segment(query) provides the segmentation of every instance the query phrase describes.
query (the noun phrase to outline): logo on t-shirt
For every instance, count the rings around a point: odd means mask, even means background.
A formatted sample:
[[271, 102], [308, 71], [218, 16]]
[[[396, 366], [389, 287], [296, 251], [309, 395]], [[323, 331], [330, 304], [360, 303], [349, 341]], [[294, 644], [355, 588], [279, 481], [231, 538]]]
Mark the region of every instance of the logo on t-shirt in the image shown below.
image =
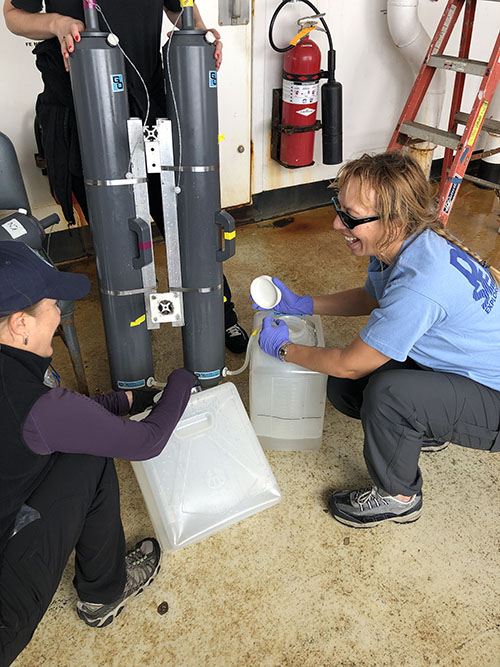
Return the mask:
[[487, 314], [491, 311], [496, 301], [498, 294], [498, 287], [488, 271], [479, 265], [473, 258], [453, 244], [449, 242], [450, 247], [450, 264], [461, 272], [473, 287], [473, 297], [475, 301], [482, 301], [481, 306]]

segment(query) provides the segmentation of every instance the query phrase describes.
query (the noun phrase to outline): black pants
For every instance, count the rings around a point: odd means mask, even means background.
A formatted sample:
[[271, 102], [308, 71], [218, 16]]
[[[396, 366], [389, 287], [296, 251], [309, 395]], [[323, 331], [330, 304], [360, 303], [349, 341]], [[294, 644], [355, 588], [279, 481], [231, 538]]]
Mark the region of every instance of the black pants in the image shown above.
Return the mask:
[[328, 398], [339, 411], [353, 418], [361, 419], [364, 431], [364, 457], [369, 473], [375, 484], [391, 494], [413, 495], [422, 489], [422, 480], [418, 462], [423, 440], [427, 438], [440, 442], [449, 441], [470, 448], [495, 451], [500, 451], [500, 393], [463, 376], [450, 373], [434, 372], [409, 360], [403, 363], [390, 361], [368, 376], [355, 380], [328, 377]]
[[[151, 215], [163, 237], [165, 236], [164, 231], [163, 211], [161, 189], [161, 182], [159, 174], [150, 174], [148, 178], [148, 190], [150, 211]], [[237, 323], [237, 316], [234, 308], [234, 304], [231, 300], [231, 290], [224, 274], [223, 279], [225, 330]], [[88, 210], [84, 184], [82, 180], [72, 176], [72, 183], [73, 192], [87, 220], [88, 220]]]
[[111, 603], [122, 594], [125, 583], [125, 541], [120, 517], [119, 488], [113, 460], [89, 455], [58, 454], [58, 459], [39, 487], [25, 503], [40, 513], [41, 517], [20, 530], [7, 544], [0, 573], [0, 666], [9, 665], [28, 643], [47, 609], [56, 590], [72, 550], [76, 548], [74, 585], [81, 600], [90, 602]]

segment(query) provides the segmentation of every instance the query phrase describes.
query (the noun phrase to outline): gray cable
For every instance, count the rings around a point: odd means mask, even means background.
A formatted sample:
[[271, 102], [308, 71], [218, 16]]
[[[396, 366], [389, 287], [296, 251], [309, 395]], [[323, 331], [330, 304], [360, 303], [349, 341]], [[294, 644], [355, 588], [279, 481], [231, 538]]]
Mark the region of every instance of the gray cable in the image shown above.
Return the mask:
[[[182, 137], [178, 109], [173, 86], [170, 69], [170, 51], [172, 40], [170, 36], [166, 51], [167, 63], [167, 70], [169, 82], [176, 119], [179, 143], [179, 166], [182, 166]], [[184, 12], [184, 8], [182, 8], [172, 28], [175, 29], [179, 20]], [[176, 188], [180, 188], [181, 171], [179, 170], [177, 178]]]

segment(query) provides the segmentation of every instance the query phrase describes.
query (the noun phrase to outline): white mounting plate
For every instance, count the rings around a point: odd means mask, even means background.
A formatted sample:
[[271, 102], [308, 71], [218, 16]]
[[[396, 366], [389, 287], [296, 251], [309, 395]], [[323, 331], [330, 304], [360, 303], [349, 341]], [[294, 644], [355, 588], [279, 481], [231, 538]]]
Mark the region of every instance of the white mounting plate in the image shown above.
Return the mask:
[[153, 323], [171, 323], [175, 326], [184, 326], [183, 301], [181, 292], [168, 292], [166, 293], [157, 293], [149, 295], [150, 303], [151, 316]]

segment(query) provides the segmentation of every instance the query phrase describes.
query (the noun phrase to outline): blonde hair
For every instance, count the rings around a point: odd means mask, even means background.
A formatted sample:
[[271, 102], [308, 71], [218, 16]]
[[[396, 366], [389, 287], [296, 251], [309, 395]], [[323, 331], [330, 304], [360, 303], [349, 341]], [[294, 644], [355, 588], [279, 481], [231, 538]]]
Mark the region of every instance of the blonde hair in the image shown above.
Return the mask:
[[340, 190], [348, 180], [355, 178], [359, 179], [360, 193], [366, 184], [375, 191], [375, 211], [380, 217], [384, 232], [378, 244], [378, 258], [385, 262], [384, 252], [400, 235], [403, 224], [403, 238], [406, 239], [427, 229], [431, 230], [469, 255], [483, 267], [489, 271], [496, 284], [500, 287], [500, 272], [448, 232], [438, 217], [431, 186], [417, 162], [408, 153], [401, 151], [391, 151], [372, 156], [365, 154], [358, 159], [348, 162], [340, 170], [336, 185]]

